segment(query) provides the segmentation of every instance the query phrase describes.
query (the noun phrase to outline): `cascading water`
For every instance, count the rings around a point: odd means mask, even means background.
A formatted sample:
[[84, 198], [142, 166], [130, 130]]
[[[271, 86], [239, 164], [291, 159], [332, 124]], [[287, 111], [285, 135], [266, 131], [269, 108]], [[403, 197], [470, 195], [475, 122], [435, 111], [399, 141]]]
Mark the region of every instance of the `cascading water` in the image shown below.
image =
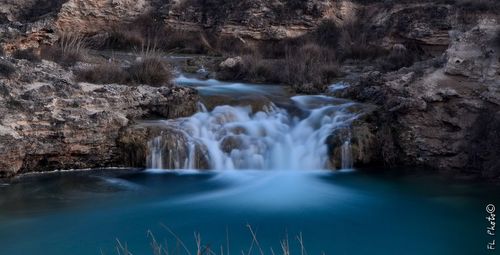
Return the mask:
[[350, 141], [345, 141], [342, 146], [341, 149], [341, 168], [344, 169], [350, 169], [353, 167], [352, 150]]
[[147, 161], [147, 167], [151, 169], [162, 169], [163, 167], [163, 152], [162, 145], [163, 145], [161, 136], [157, 136], [150, 141], [148, 143], [148, 152], [149, 150]]
[[[343, 130], [348, 129], [350, 124], [359, 115], [349, 110], [354, 103], [323, 96], [297, 96], [292, 98], [295, 108], [300, 110], [300, 114], [292, 114], [283, 108], [272, 105], [266, 106], [260, 111], [254, 113], [250, 107], [232, 106], [227, 105], [215, 107], [212, 111], [208, 111], [202, 105], [199, 112], [190, 117], [172, 121], [168, 120], [161, 122], [166, 126], [182, 130], [188, 141], [181, 150], [187, 151], [184, 157], [176, 159], [178, 163], [171, 165], [176, 168], [197, 168], [195, 156], [200, 156], [195, 151], [202, 151], [208, 160], [209, 168], [221, 170], [244, 169], [323, 169], [328, 167], [330, 155], [326, 139], [333, 133]], [[173, 153], [161, 153], [161, 141], [156, 138], [151, 143], [149, 158], [151, 162], [148, 166], [154, 168], [161, 168], [162, 160], [157, 157], [167, 157]], [[341, 147], [341, 168], [352, 168], [351, 144], [347, 140]], [[171, 150], [176, 148], [166, 148]]]

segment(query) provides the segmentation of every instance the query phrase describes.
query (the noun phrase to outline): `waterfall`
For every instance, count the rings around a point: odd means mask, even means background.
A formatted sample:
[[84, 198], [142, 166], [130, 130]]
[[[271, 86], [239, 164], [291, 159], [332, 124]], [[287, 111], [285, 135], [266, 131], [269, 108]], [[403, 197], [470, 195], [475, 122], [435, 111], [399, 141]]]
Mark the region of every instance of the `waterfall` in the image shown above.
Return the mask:
[[[292, 114], [286, 110], [271, 104], [267, 106], [261, 111], [253, 112], [250, 107], [232, 106], [226, 105], [218, 106], [209, 112], [202, 104], [199, 112], [188, 118], [161, 121], [163, 124], [170, 127], [174, 125], [185, 134], [187, 142], [181, 150], [185, 151], [184, 158], [174, 159], [182, 164], [170, 164], [171, 159], [165, 164], [177, 168], [197, 168], [197, 147], [201, 147], [209, 161], [209, 168], [220, 170], [245, 169], [262, 169], [266, 170], [277, 169], [322, 169], [327, 168], [331, 152], [328, 147], [326, 140], [329, 136], [350, 127], [351, 122], [357, 118], [358, 114], [351, 109], [355, 104], [348, 101], [332, 101], [333, 98], [318, 96], [299, 96], [293, 98], [295, 107], [301, 110], [301, 114]], [[163, 163], [162, 144], [161, 138], [156, 137], [149, 144], [150, 151], [148, 159], [148, 167], [160, 169]], [[341, 168], [352, 168], [351, 146], [349, 141], [345, 141], [341, 146]], [[165, 148], [169, 157], [180, 154], [174, 153], [171, 148]]]
[[350, 141], [346, 141], [342, 144], [341, 151], [341, 168], [344, 169], [350, 169], [353, 167], [352, 150]]
[[148, 143], [148, 150], [147, 167], [151, 169], [162, 169], [163, 167], [163, 152], [162, 145], [163, 145], [161, 136], [157, 136], [150, 141]]

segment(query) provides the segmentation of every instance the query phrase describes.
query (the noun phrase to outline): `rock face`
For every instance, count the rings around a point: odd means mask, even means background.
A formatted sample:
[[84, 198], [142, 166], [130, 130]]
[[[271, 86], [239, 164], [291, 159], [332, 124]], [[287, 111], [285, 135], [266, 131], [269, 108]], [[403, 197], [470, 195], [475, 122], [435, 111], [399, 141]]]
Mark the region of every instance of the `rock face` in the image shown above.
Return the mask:
[[[450, 42], [449, 30], [459, 22], [460, 10], [456, 5], [437, 3], [433, 1], [424, 1], [416, 3], [392, 4], [377, 3], [369, 4], [362, 4], [363, 1], [343, 0], [332, 1], [322, 0], [289, 1], [283, 0], [270, 1], [258, 0], [233, 1], [213, 0], [141, 0], [137, 1], [127, 0], [73, 0], [41, 1], [45, 3], [37, 12], [35, 7], [40, 1], [25, 0], [5, 3], [1, 5], [8, 11], [4, 14], [6, 22], [20, 21], [24, 24], [44, 20], [43, 26], [38, 24], [36, 29], [24, 32], [25, 41], [40, 41], [41, 37], [51, 36], [50, 30], [76, 31], [92, 35], [112, 30], [115, 26], [132, 23], [142, 16], [147, 16], [164, 21], [165, 26], [175, 29], [190, 32], [202, 31], [235, 37], [244, 40], [276, 40], [297, 37], [313, 30], [325, 19], [333, 20], [340, 25], [358, 22], [362, 23], [363, 30], [370, 31], [366, 39], [389, 48], [396, 43], [411, 41], [429, 50], [440, 53], [446, 49]], [[9, 45], [16, 46], [16, 40]]]
[[377, 72], [364, 74], [355, 85], [338, 94], [362, 101], [375, 103], [381, 107], [369, 123], [376, 126], [372, 131], [377, 139], [379, 155], [375, 157], [383, 160], [387, 165], [402, 166], [419, 166], [429, 169], [479, 175], [485, 177], [498, 177], [500, 164], [498, 157], [500, 150], [500, 94], [498, 46], [493, 43], [494, 32], [499, 31], [500, 26], [487, 19], [465, 32], [456, 32], [457, 36], [447, 53], [445, 64], [441, 67], [441, 59], [418, 63], [412, 67], [402, 69], [396, 72], [384, 74]]
[[20, 172], [80, 168], [92, 168], [110, 166], [128, 166], [121, 160], [123, 151], [118, 142], [123, 129], [134, 124], [136, 120], [151, 117], [174, 118], [191, 115], [196, 111], [197, 93], [192, 89], [176, 87], [163, 87], [110, 85], [78, 84], [71, 81], [71, 74], [53, 63], [44, 61], [36, 64], [22, 60], [12, 62], [18, 71], [12, 79], [0, 79], [0, 176], [9, 176]]
[[333, 17], [334, 13], [333, 9], [342, 6], [336, 4], [331, 1], [319, 0], [295, 1], [265, 1], [259, 0], [237, 1], [219, 1], [215, 0], [205, 1], [193, 0], [195, 1], [177, 1], [172, 4], [165, 15], [165, 21], [169, 26], [190, 31], [199, 31], [203, 29], [210, 29], [218, 32], [223, 35], [229, 35], [241, 38], [248, 38], [260, 40], [273, 39], [281, 39], [299, 36], [312, 29], [319, 23], [322, 18], [329, 17]]
[[76, 31], [84, 33], [93, 33], [112, 29], [114, 25], [131, 22], [141, 15], [148, 13], [152, 8], [152, 1], [144, 0], [69, 0], [61, 6], [56, 23], [57, 27], [63, 30]]
[[[203, 145], [190, 140], [186, 133], [177, 127], [166, 125], [160, 122], [147, 122], [131, 126], [123, 130], [118, 141], [122, 152], [122, 159], [125, 164], [129, 166], [144, 167], [155, 167], [152, 161], [152, 157], [151, 153], [157, 146], [157, 150], [161, 155], [162, 159], [159, 168], [164, 169], [179, 169], [183, 168], [200, 169], [210, 169], [210, 161], [207, 150]], [[189, 154], [193, 155], [193, 162], [188, 162]]]
[[493, 40], [500, 29], [500, 25], [496, 19], [490, 18], [481, 20], [479, 24], [466, 33], [454, 33], [453, 43], [447, 51], [448, 59], [445, 70], [447, 74], [458, 75], [483, 81], [491, 81], [498, 79], [500, 67], [499, 59], [500, 57], [498, 50], [491, 46]]

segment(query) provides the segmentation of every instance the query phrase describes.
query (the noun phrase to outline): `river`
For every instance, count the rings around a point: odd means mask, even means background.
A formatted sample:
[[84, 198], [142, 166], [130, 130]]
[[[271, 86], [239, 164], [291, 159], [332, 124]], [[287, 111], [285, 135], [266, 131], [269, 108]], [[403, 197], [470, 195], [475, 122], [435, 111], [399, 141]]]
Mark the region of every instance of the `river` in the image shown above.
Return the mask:
[[[201, 94], [200, 111], [191, 117], [175, 120], [156, 120], [155, 124], [181, 129], [189, 139], [182, 146], [200, 146], [209, 162], [210, 171], [196, 170], [195, 149], [185, 157], [172, 158], [154, 139], [150, 142], [149, 169], [144, 171], [97, 170], [85, 172], [56, 172], [25, 177], [15, 182], [0, 184], [0, 254], [18, 255], [25, 254], [116, 254], [117, 239], [134, 254], [153, 254], [150, 246], [151, 234], [168, 248], [168, 254], [196, 254], [195, 233], [200, 233], [201, 243], [217, 254], [282, 254], [282, 244], [288, 243], [292, 254], [382, 254], [386, 255], [397, 254], [480, 254], [485, 251], [488, 240], [485, 205], [500, 201], [497, 185], [447, 179], [429, 174], [373, 174], [353, 168], [349, 144], [349, 135], [345, 137], [336, 171], [325, 170], [336, 166], [329, 161], [325, 139], [335, 130], [342, 130], [365, 111], [366, 107], [350, 101], [318, 95], [310, 96], [293, 95], [281, 86], [218, 82], [214, 80], [204, 81], [182, 76], [175, 79], [178, 85], [196, 87]], [[172, 166], [179, 169], [174, 171], [162, 169]], [[230, 147], [224, 145], [226, 139], [231, 139]], [[259, 242], [252, 242], [252, 232]]]

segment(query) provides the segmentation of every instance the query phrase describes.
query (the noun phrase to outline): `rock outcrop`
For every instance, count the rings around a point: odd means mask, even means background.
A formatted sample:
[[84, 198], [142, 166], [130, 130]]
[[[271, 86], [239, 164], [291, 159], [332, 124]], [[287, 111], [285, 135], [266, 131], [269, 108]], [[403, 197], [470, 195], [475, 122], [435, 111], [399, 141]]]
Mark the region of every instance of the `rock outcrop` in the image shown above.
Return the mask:
[[174, 87], [127, 86], [114, 84], [100, 85], [72, 82], [71, 73], [51, 62], [31, 63], [24, 60], [11, 60], [17, 71], [11, 79], [0, 78], [0, 176], [8, 176], [27, 171], [39, 171], [59, 169], [91, 168], [111, 166], [127, 166], [121, 159], [124, 151], [118, 141], [122, 135], [121, 131], [134, 124], [136, 120], [153, 117], [174, 118], [191, 115], [195, 112], [198, 99], [196, 91], [188, 88]]
[[[162, 155], [161, 166], [156, 166], [165, 169], [179, 169], [183, 168], [200, 169], [210, 169], [210, 159], [205, 146], [198, 142], [191, 140], [187, 134], [181, 129], [171, 123], [155, 122], [145, 122], [134, 125], [123, 130], [118, 141], [122, 152], [122, 162], [128, 166], [145, 167], [153, 167], [151, 151], [153, 151], [155, 145]], [[190, 157], [193, 162], [188, 162]]]
[[494, 18], [487, 18], [480, 21], [478, 25], [474, 27], [469, 31], [465, 33], [452, 32], [451, 34], [454, 36], [452, 46], [447, 50], [448, 60], [445, 70], [449, 75], [458, 75], [482, 81], [491, 81], [498, 80], [500, 69], [500, 61], [499, 63], [500, 54], [498, 48], [494, 47], [496, 36], [500, 29], [500, 25], [498, 20]]
[[500, 150], [500, 90], [499, 47], [492, 42], [500, 26], [496, 21], [486, 19], [477, 26], [465, 32], [456, 31], [456, 37], [446, 55], [446, 61], [436, 59], [418, 63], [410, 68], [404, 68], [396, 72], [383, 74], [378, 72], [365, 73], [354, 85], [336, 94], [381, 106], [369, 124], [377, 126], [373, 131], [377, 140], [379, 154], [376, 158], [382, 159], [387, 165], [400, 166], [420, 166], [424, 168], [451, 172], [455, 173], [459, 172], [486, 177], [498, 177], [500, 164], [498, 157]]
[[141, 15], [149, 13], [152, 9], [152, 1], [148, 0], [69, 0], [63, 4], [58, 14], [56, 25], [59, 29], [64, 30], [77, 31], [90, 34], [98, 32], [107, 31], [111, 30], [116, 25], [124, 23], [131, 23]]

